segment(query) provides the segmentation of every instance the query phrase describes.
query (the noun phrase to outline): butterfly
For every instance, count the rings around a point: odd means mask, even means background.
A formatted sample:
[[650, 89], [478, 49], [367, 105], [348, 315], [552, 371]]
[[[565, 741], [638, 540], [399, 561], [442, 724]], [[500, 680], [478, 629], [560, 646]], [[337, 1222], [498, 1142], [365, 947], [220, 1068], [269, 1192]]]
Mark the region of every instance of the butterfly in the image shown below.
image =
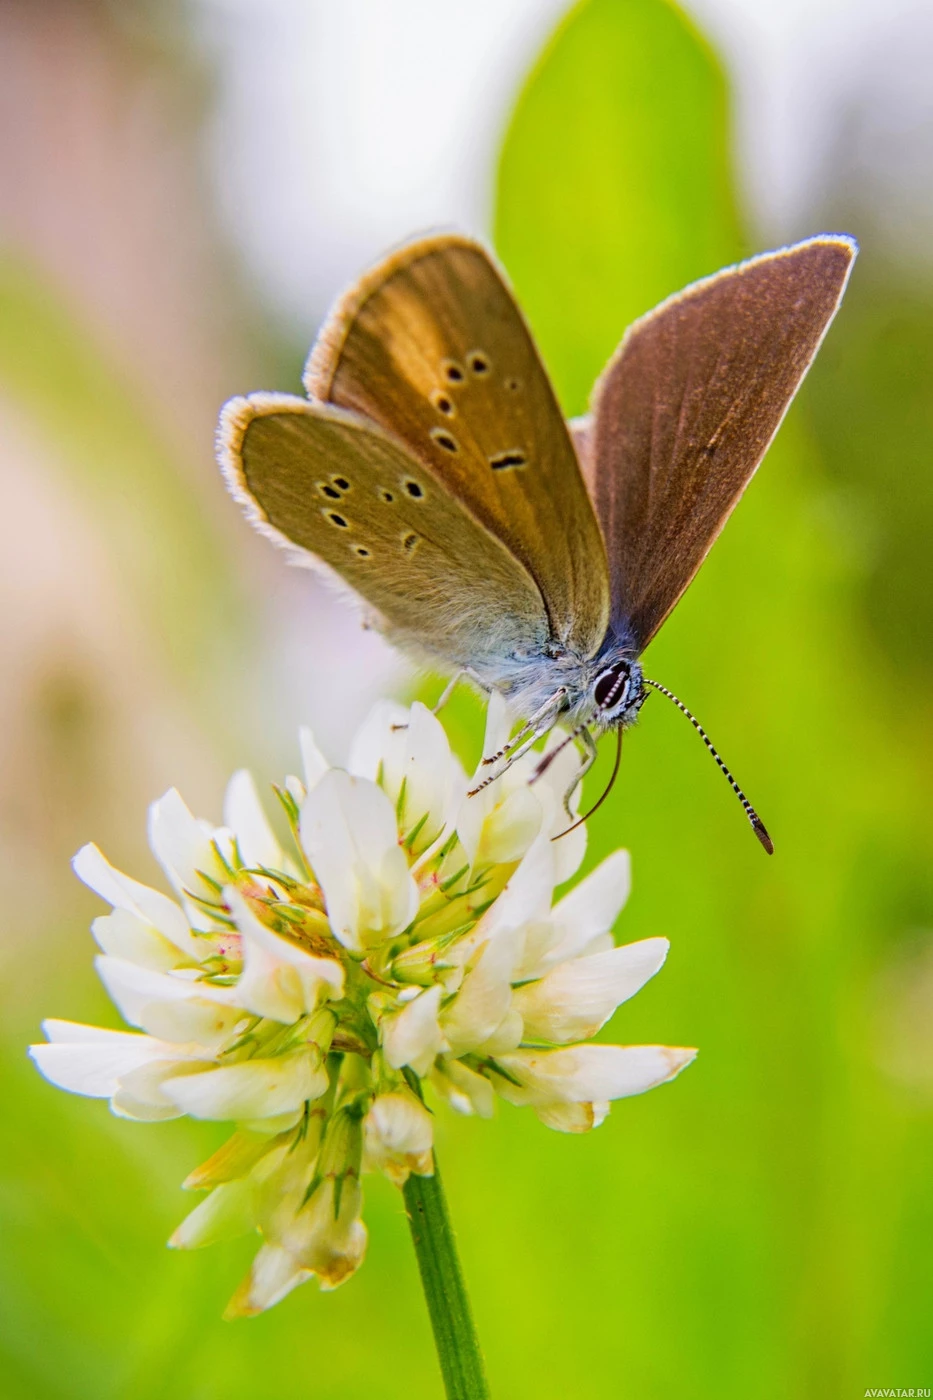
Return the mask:
[[503, 694], [525, 723], [503, 749], [488, 757], [491, 781], [560, 722], [581, 747], [581, 777], [595, 755], [596, 736], [632, 724], [652, 686], [673, 701], [695, 725], [740, 799], [763, 847], [774, 850], [768, 832], [693, 715], [669, 690], [644, 675], [639, 658], [688, 586], [762, 459], [840, 304], [858, 245], [847, 235], [822, 235], [748, 260], [688, 286], [631, 325], [597, 382], [588, 416], [566, 424], [528, 328], [500, 269], [482, 244], [447, 233], [410, 242], [363, 276], [337, 301], [312, 350], [303, 376], [308, 398], [268, 392], [235, 398], [222, 409], [217, 456], [230, 489], [256, 527], [280, 545], [324, 565], [357, 593], [387, 637], [417, 658]]

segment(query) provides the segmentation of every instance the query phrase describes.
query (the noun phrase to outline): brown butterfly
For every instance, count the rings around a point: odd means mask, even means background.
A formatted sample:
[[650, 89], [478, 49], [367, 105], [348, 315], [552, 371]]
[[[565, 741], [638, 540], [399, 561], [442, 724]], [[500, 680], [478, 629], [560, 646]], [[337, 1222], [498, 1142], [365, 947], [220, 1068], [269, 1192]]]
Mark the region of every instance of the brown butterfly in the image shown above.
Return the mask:
[[217, 451], [228, 485], [253, 522], [276, 542], [325, 564], [367, 602], [380, 629], [408, 652], [505, 695], [526, 723], [492, 762], [495, 776], [560, 722], [584, 748], [581, 777], [595, 753], [595, 734], [633, 723], [651, 685], [669, 696], [693, 722], [737, 793], [763, 846], [773, 849], [766, 830], [694, 717], [667, 689], [644, 677], [638, 659], [695, 574], [762, 459], [840, 304], [858, 246], [848, 235], [822, 235], [753, 259], [691, 285], [630, 326], [595, 388], [590, 416], [566, 425], [520, 310], [486, 249], [463, 236], [443, 235], [411, 242], [364, 276], [337, 303], [311, 352], [304, 381], [310, 398], [261, 393], [231, 400], [222, 411]]

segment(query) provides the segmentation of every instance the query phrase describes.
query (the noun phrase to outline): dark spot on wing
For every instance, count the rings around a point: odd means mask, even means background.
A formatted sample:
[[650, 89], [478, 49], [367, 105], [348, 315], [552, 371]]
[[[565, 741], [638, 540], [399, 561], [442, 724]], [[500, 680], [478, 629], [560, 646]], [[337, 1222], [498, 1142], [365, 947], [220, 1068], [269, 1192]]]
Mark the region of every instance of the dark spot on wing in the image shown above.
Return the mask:
[[402, 545], [405, 552], [409, 554], [413, 553], [420, 542], [420, 538], [416, 533], [412, 532], [402, 536]]
[[446, 416], [454, 416], [455, 412], [455, 408], [453, 402], [443, 391], [435, 390], [431, 396], [431, 402], [437, 410]]
[[345, 477], [333, 477], [332, 480], [334, 485], [341, 491], [348, 491], [350, 488], [350, 483]]
[[342, 516], [333, 511], [325, 512], [331, 523], [340, 528], [345, 529], [349, 529], [349, 522]]
[[394, 499], [393, 493], [385, 489], [380, 489], [379, 493], [382, 500], [386, 503], [393, 503]]
[[332, 486], [325, 483], [318, 483], [317, 488], [321, 494], [330, 499], [335, 500], [340, 500], [340, 492]]
[[443, 361], [441, 366], [442, 372], [449, 383], [460, 383], [464, 381], [465, 375], [463, 368], [457, 363], [451, 360]]
[[470, 368], [475, 375], [480, 376], [487, 374], [490, 369], [490, 363], [488, 358], [485, 353], [479, 350], [475, 350], [468, 355], [467, 360]]
[[441, 429], [435, 428], [431, 430], [430, 435], [433, 441], [444, 450], [450, 453], [456, 453], [459, 449], [456, 439], [449, 433]]
[[409, 495], [414, 498], [422, 498], [425, 493], [420, 483], [412, 479], [407, 479], [404, 483], [405, 488]]
[[522, 451], [515, 449], [499, 453], [489, 459], [491, 468], [496, 471], [523, 467], [527, 464], [527, 459]]
[[360, 558], [369, 558], [371, 555], [371, 551], [363, 545], [355, 545], [353, 548], [356, 555]]

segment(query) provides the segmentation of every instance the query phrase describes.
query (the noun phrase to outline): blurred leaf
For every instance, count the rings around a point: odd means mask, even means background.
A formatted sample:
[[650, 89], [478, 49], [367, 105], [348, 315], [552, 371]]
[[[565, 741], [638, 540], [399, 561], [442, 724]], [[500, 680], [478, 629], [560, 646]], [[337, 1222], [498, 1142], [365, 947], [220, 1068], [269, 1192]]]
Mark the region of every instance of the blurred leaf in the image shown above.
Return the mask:
[[661, 0], [595, 0], [575, 7], [546, 50], [519, 101], [505, 143], [499, 170], [496, 240], [569, 414], [583, 412], [593, 381], [631, 321], [683, 285], [737, 259], [740, 243], [729, 162], [728, 111], [724, 78], [713, 53], [679, 9]]
[[872, 262], [870, 244], [863, 249], [863, 261], [841, 317], [840, 332], [829, 339], [806, 400], [824, 459], [837, 487], [841, 519], [863, 558], [859, 593], [879, 647], [928, 691], [933, 659], [933, 588], [929, 587], [931, 534], [933, 521], [933, 289], [919, 274], [905, 280], [902, 270]]
[[189, 675], [191, 666], [207, 668], [235, 624], [237, 591], [214, 526], [172, 452], [140, 406], [137, 392], [95, 346], [92, 337], [27, 265], [9, 256], [0, 261], [0, 376], [5, 394], [29, 415], [36, 430], [47, 439], [69, 474], [62, 489], [74, 491], [97, 517], [100, 533], [121, 574], [151, 622], [152, 639], [160, 642], [172, 664]]

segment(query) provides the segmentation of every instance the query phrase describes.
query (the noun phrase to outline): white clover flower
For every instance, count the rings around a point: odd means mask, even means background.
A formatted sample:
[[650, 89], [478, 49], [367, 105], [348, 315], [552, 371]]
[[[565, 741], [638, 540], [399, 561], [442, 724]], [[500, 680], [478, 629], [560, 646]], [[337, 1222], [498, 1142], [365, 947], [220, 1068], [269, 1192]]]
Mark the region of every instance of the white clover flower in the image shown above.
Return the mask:
[[[109, 1100], [114, 1113], [141, 1121], [190, 1116], [235, 1123], [233, 1137], [184, 1184], [210, 1193], [175, 1231], [171, 1244], [190, 1249], [255, 1229], [263, 1239], [250, 1273], [230, 1303], [231, 1316], [261, 1312], [313, 1274], [324, 1288], [335, 1287], [359, 1267], [366, 1249], [360, 1171], [382, 1171], [396, 1184], [433, 1171], [433, 1121], [424, 1086], [460, 1112], [491, 1116], [495, 1097], [530, 1106], [550, 1128], [581, 1133], [603, 1122], [612, 1099], [643, 1092], [671, 1078], [695, 1056], [689, 1048], [584, 1044], [662, 966], [669, 944], [659, 937], [616, 948], [610, 931], [629, 893], [629, 857], [619, 850], [554, 905], [553, 890], [577, 871], [585, 850], [585, 827], [555, 842], [567, 821], [562, 802], [574, 759], [569, 749], [532, 785], [533, 754], [473, 798], [441, 724], [425, 706], [378, 705], [357, 735], [347, 770], [329, 767], [306, 730], [300, 736], [305, 774], [276, 789], [291, 835], [284, 847], [272, 830], [249, 774], [238, 772], [228, 786], [221, 828], [196, 819], [173, 790], [150, 809], [150, 840], [176, 901], [121, 874], [90, 844], [74, 858], [75, 873], [113, 907], [92, 924], [101, 978], [132, 1033], [51, 1020], [31, 1053], [43, 1076], [64, 1089]], [[490, 701], [485, 753], [500, 749], [508, 727], [503, 705]]]

